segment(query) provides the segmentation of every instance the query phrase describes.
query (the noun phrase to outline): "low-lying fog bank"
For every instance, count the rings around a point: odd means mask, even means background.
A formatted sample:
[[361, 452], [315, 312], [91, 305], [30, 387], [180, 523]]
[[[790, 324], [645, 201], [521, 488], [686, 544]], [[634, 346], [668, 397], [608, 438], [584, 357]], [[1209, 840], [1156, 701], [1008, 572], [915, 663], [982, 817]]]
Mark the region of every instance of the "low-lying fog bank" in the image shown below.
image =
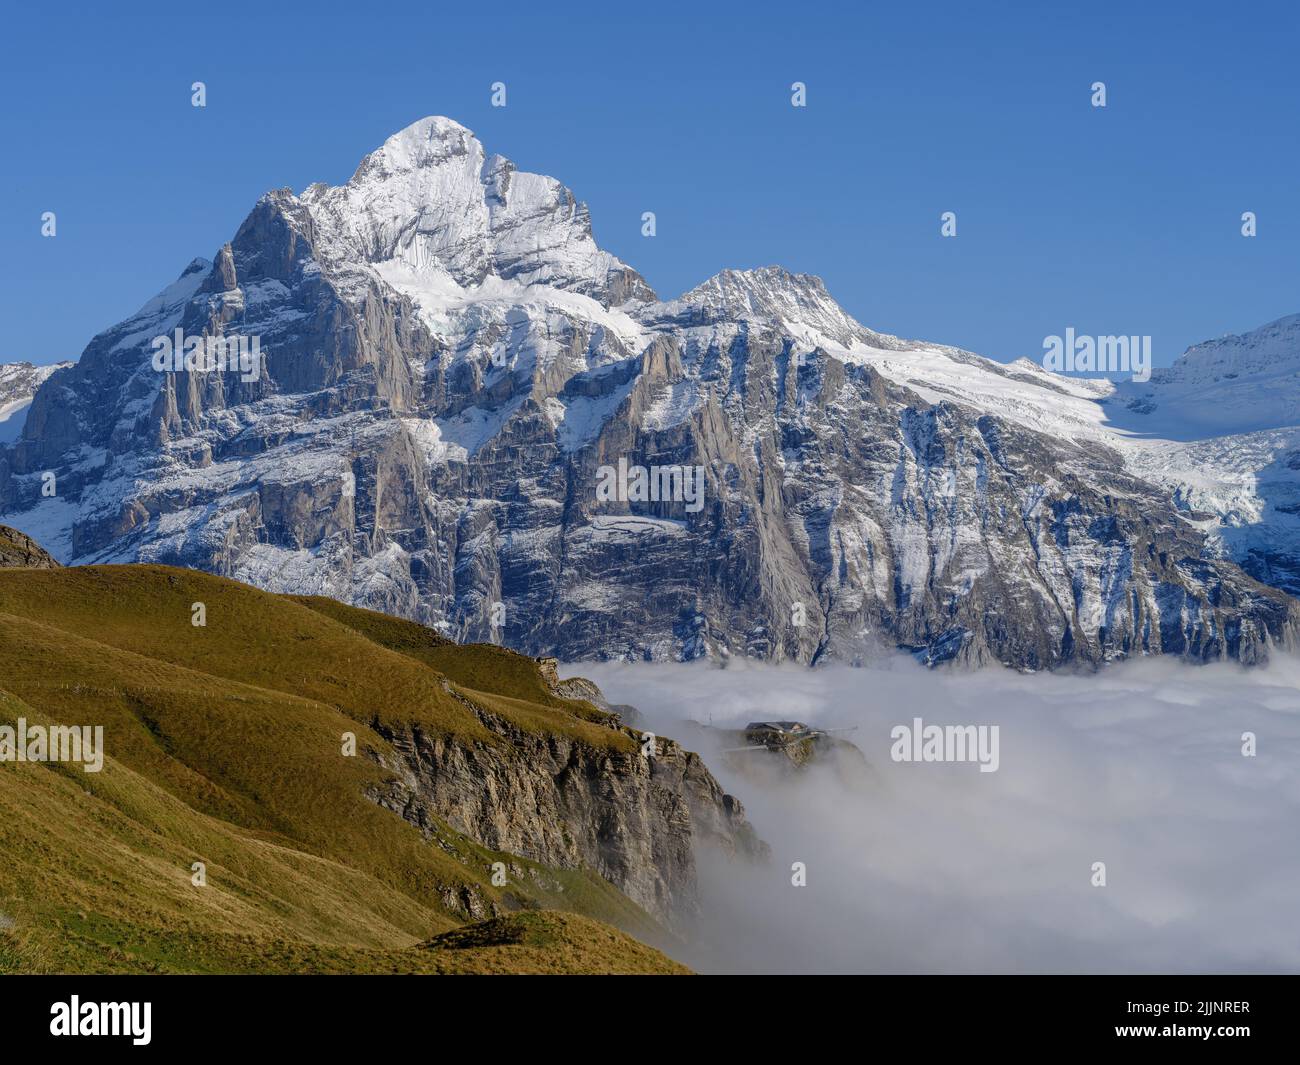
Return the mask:
[[[1262, 669], [1149, 660], [1119, 665], [1090, 676], [931, 672], [902, 659], [884, 667], [808, 669], [754, 665], [575, 664], [564, 671], [597, 681], [612, 702], [633, 704], [645, 715], [639, 726], [678, 739], [702, 753], [726, 789], [739, 796], [774, 854], [769, 868], [748, 873], [719, 861], [703, 862], [707, 921], [682, 960], [705, 972], [977, 972], [1300, 971], [1300, 661], [1283, 658]], [[737, 740], [693, 727], [691, 721], [726, 730], [759, 719], [796, 719], [821, 728], [857, 726], [844, 736], [863, 751], [866, 768], [845, 758], [793, 772], [771, 752], [724, 754]], [[979, 762], [894, 761], [903, 739], [893, 729], [925, 725], [997, 725], [997, 771], [981, 771]], [[795, 862], [806, 866], [806, 887], [791, 885]], [[1243, 756], [1243, 732], [1256, 736], [1257, 754]], [[1096, 862], [1105, 865], [1105, 886], [1094, 886]]]

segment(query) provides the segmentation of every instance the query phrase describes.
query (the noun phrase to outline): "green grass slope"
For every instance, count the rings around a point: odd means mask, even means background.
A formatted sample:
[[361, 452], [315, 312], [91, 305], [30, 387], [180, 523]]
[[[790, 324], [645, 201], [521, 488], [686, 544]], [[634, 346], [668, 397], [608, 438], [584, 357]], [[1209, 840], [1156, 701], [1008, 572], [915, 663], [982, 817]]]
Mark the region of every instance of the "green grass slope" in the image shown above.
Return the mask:
[[[480, 847], [445, 825], [435, 825], [432, 840], [364, 796], [387, 775], [364, 751], [388, 751], [370, 723], [403, 721], [471, 743], [501, 743], [462, 701], [468, 698], [530, 730], [562, 732], [590, 743], [619, 747], [633, 743], [591, 706], [552, 697], [532, 660], [493, 648], [459, 648], [420, 626], [323, 601], [281, 598], [208, 574], [151, 566], [0, 570], [0, 724], [41, 721], [104, 726], [107, 756], [102, 773], [86, 773], [77, 765], [0, 763], [0, 972], [674, 972], [679, 966], [601, 921], [653, 939], [663, 931], [627, 898], [592, 872], [548, 869]], [[466, 927], [468, 895], [507, 914], [468, 940], [441, 938]], [[490, 868], [499, 860], [511, 867], [511, 884], [493, 887]], [[359, 755], [343, 757], [343, 733], [355, 734]], [[206, 863], [206, 886], [191, 883], [194, 862]], [[204, 605], [206, 626], [191, 624], [196, 602]]]

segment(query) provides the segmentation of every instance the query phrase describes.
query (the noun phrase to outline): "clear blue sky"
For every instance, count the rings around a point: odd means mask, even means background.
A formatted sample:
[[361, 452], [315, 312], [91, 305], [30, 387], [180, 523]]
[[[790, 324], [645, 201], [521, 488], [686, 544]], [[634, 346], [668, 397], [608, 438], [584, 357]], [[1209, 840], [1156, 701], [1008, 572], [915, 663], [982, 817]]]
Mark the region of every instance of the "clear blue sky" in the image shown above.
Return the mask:
[[[662, 296], [674, 296], [722, 268], [779, 264], [820, 275], [848, 312], [875, 329], [957, 345], [996, 357], [1039, 356], [1048, 333], [1151, 334], [1157, 365], [1167, 364], [1190, 343], [1300, 311], [1300, 78], [1294, 3], [1084, 4], [820, 4], [816, 2], [734, 4], [291, 4], [136, 5], [137, 15], [54, 3], [7, 11], [0, 51], [0, 314], [5, 324], [0, 361], [75, 358], [94, 333], [133, 312], [197, 255], [212, 257], [267, 188], [345, 181], [365, 153], [417, 117], [443, 113], [471, 127], [489, 149], [563, 181], [590, 204], [597, 241], [641, 271]], [[958, 213], [958, 237], [939, 237], [941, 211]], [[57, 211], [58, 237], [40, 237], [40, 214]], [[507, 82], [508, 107], [490, 107], [489, 85]], [[1240, 237], [1240, 215], [1257, 212], [1259, 237]], [[207, 82], [208, 107], [190, 107], [192, 81]], [[790, 84], [807, 82], [808, 107], [790, 107]], [[657, 212], [658, 236], [640, 236], [640, 214]], [[1090, 85], [1107, 84], [1108, 107], [1090, 107]]]

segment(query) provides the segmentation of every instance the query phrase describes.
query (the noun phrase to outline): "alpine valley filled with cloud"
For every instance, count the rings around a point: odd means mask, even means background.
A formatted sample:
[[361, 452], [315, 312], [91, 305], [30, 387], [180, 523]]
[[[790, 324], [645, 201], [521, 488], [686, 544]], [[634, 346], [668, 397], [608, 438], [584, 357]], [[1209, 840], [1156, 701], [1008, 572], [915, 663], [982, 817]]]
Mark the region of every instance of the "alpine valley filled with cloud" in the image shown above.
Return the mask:
[[77, 351], [9, 353], [0, 369], [0, 971], [31, 973], [1296, 973], [1300, 851], [1293, 842], [1300, 788], [1300, 313], [1196, 344], [1160, 368], [1141, 337], [1099, 337], [1095, 350], [1132, 356], [1131, 372], [1083, 375], [877, 331], [846, 312], [819, 277], [774, 266], [723, 270], [682, 293], [657, 293], [635, 267], [600, 247], [589, 208], [559, 179], [523, 170], [452, 117], [380, 129], [348, 181], [266, 191], [225, 243], [166, 267], [175, 280]]

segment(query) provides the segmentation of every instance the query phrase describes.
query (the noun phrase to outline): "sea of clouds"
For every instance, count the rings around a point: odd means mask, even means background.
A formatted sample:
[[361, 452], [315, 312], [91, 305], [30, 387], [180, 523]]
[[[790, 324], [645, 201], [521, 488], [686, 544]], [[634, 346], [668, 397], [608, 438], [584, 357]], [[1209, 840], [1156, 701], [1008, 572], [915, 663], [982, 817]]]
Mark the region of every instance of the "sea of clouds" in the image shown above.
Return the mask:
[[[753, 869], [706, 854], [700, 864], [705, 917], [677, 956], [704, 972], [1300, 972], [1300, 661], [1284, 658], [1250, 671], [1229, 663], [1198, 667], [1160, 658], [1116, 665], [1092, 675], [928, 671], [903, 658], [870, 668], [687, 664], [579, 664], [565, 672], [594, 679], [612, 702], [638, 706], [645, 727], [700, 751], [726, 790], [743, 800], [752, 824], [773, 849], [770, 863]], [[842, 757], [798, 771], [783, 770], [783, 757], [765, 752], [727, 754], [738, 740], [720, 731], [760, 719], [797, 719], [819, 727], [848, 727], [866, 762]], [[999, 770], [981, 774], [976, 764], [902, 763], [891, 760], [891, 730], [919, 717], [927, 724], [999, 725]], [[790, 883], [795, 862], [806, 865], [807, 886]], [[1242, 756], [1245, 732], [1256, 734], [1257, 755]], [[1093, 886], [1096, 862], [1105, 862], [1106, 885]]]

